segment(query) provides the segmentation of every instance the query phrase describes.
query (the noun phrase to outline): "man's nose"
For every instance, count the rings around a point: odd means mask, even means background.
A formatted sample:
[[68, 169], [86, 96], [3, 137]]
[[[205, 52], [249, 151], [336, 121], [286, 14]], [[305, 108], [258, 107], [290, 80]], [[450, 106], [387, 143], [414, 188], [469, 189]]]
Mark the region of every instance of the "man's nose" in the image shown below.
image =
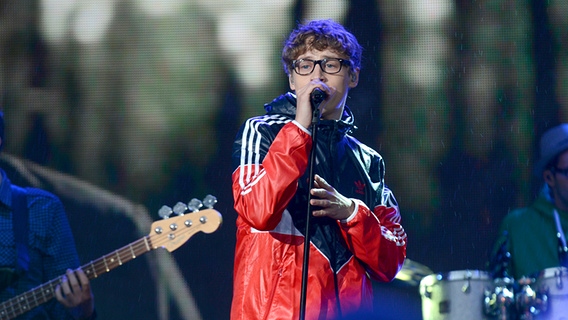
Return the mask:
[[317, 63], [314, 67], [314, 69], [312, 73], [312, 79], [323, 79], [324, 77], [325, 72], [323, 70], [321, 63]]

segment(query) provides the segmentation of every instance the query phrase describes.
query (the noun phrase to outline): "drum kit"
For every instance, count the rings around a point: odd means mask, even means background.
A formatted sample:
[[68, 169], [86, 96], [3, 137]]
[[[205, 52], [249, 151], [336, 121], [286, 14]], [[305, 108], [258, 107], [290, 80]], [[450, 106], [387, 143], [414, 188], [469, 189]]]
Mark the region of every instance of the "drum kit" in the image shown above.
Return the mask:
[[478, 320], [483, 319], [514, 320], [568, 320], [568, 270], [564, 267], [556, 267], [543, 270], [534, 277], [515, 280], [508, 277], [493, 278], [489, 272], [474, 270], [461, 270], [427, 275], [420, 280], [419, 289], [422, 305], [423, 320]]

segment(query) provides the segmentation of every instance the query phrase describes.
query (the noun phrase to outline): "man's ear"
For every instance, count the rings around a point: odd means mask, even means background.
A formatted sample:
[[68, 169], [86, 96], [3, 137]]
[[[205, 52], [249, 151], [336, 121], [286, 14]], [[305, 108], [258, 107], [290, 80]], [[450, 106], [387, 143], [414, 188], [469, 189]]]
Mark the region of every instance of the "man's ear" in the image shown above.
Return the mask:
[[295, 91], [294, 79], [293, 74], [289, 74], [288, 77], [289, 82], [289, 86], [292, 91]]
[[547, 184], [550, 186], [554, 184], [553, 174], [551, 170], [549, 169], [545, 169], [543, 173], [543, 178], [546, 184]]
[[358, 84], [359, 79], [359, 75], [360, 69], [359, 68], [355, 68], [357, 69], [351, 71], [349, 75], [350, 76], [349, 83], [349, 88], [355, 88]]

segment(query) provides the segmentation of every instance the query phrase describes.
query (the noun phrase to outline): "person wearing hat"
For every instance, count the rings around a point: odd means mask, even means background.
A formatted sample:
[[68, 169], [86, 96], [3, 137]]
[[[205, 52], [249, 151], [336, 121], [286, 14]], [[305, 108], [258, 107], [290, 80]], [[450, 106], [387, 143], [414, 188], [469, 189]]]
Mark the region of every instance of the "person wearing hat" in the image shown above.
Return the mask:
[[535, 166], [535, 174], [544, 180], [543, 187], [537, 198], [530, 206], [513, 210], [506, 215], [500, 226], [500, 236], [494, 247], [491, 262], [500, 261], [502, 269], [500, 276], [508, 276], [517, 279], [524, 277], [534, 278], [540, 271], [553, 267], [566, 266], [566, 256], [568, 249], [566, 245], [566, 233], [568, 229], [568, 124], [561, 124], [546, 131], [540, 139], [540, 156]]
[[[41, 189], [27, 187], [23, 188], [12, 184], [5, 172], [0, 167], [0, 319], [11, 319], [19, 315], [18, 319], [95, 319], [94, 299], [88, 278], [80, 268], [73, 237], [62, 202], [54, 195]], [[33, 289], [60, 277], [59, 283], [53, 281], [55, 299], [51, 299], [49, 293], [44, 294], [50, 287], [45, 287], [40, 291]], [[0, 150], [4, 144], [4, 115], [0, 111]], [[47, 302], [41, 302], [44, 297]]]

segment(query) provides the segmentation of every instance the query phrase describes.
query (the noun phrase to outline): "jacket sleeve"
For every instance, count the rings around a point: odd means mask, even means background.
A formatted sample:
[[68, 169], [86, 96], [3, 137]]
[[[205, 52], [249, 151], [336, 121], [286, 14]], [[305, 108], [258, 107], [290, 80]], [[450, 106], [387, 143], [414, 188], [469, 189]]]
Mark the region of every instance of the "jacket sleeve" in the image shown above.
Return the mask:
[[293, 121], [285, 124], [271, 142], [270, 123], [259, 118], [254, 118], [246, 121], [238, 134], [233, 147], [233, 158], [236, 168], [232, 175], [232, 185], [235, 209], [241, 218], [254, 228], [260, 230], [271, 230], [275, 228], [281, 219], [284, 210], [297, 189], [297, 181], [307, 168], [309, 153], [312, 144], [310, 134]]
[[509, 218], [513, 215], [509, 215], [504, 218], [499, 227], [499, 230], [496, 238], [494, 239], [492, 249], [489, 255], [488, 268], [494, 278], [509, 277], [514, 274], [510, 262], [509, 264], [511, 250], [510, 245], [511, 245], [509, 235]]
[[364, 264], [368, 272], [374, 279], [387, 282], [393, 280], [402, 267], [406, 257], [407, 235], [400, 223], [401, 218], [398, 205], [390, 189], [382, 187], [382, 199], [380, 203], [371, 210], [361, 200], [355, 200], [357, 205], [356, 212], [352, 219], [340, 222], [341, 230], [349, 248], [354, 254], [356, 258]]

